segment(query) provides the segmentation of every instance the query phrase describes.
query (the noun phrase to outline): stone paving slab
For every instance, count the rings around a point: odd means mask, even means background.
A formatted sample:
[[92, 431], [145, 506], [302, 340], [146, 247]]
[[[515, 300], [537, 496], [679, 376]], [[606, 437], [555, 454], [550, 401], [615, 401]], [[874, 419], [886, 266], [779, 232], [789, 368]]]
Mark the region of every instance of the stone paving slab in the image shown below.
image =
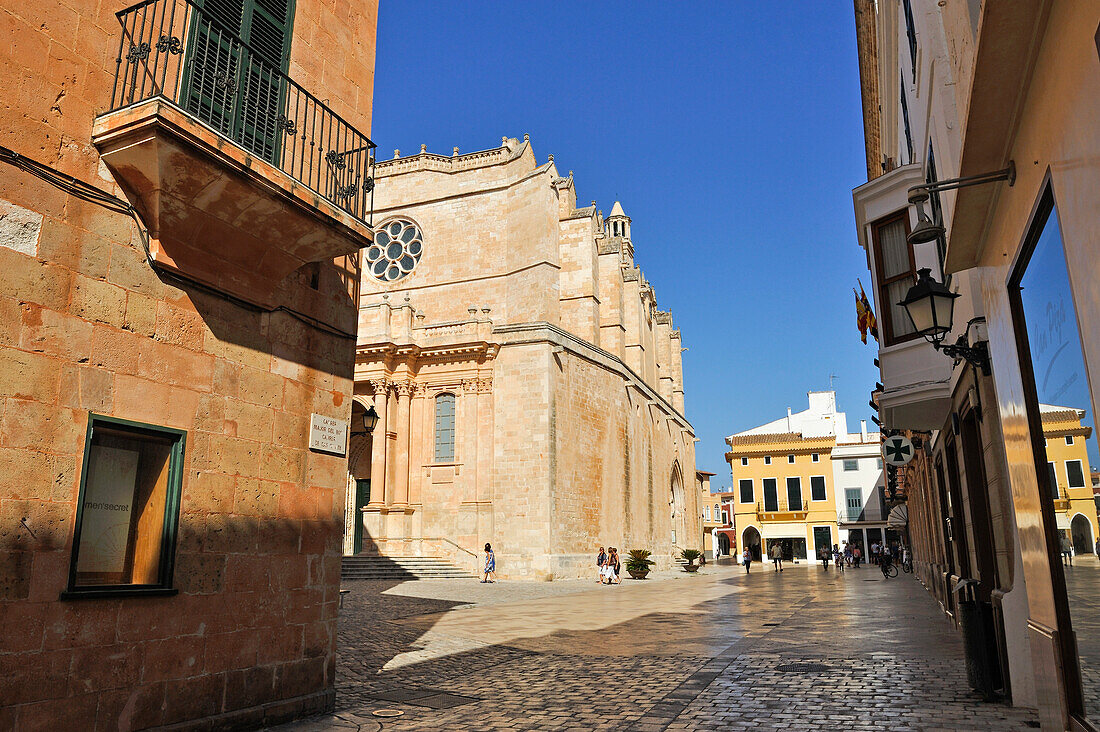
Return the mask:
[[[886, 581], [874, 568], [838, 573], [803, 564], [781, 574], [712, 565], [697, 575], [678, 574], [608, 588], [584, 581], [546, 583], [434, 581], [349, 583], [339, 626], [336, 714], [283, 726], [285, 730], [348, 729], [352, 718], [365, 730], [712, 730], [721, 729], [936, 730], [1024, 730], [1037, 728], [1034, 711], [983, 702], [966, 688], [960, 638], [925, 591], [910, 575]], [[403, 711], [400, 717], [377, 720], [370, 712], [387, 707]], [[826, 668], [802, 670], [807, 662]]]

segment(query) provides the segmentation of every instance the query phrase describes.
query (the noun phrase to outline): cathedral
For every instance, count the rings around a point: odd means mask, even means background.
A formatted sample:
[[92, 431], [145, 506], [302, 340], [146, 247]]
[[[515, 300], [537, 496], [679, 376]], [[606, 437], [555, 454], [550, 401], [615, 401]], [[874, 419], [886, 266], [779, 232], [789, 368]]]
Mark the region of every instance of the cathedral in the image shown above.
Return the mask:
[[659, 568], [670, 566], [683, 548], [701, 548], [702, 525], [697, 493], [693, 426], [685, 419], [680, 336], [635, 262], [630, 219], [617, 201], [606, 219], [594, 204], [578, 208], [572, 172], [562, 177], [552, 158], [539, 164], [526, 135], [523, 140], [504, 138], [499, 148], [466, 154], [439, 155], [428, 152], [377, 162], [375, 204], [376, 240], [363, 251], [352, 426], [348, 449], [345, 554], [378, 554], [391, 557], [440, 557], [467, 569], [477, 569], [485, 542], [493, 545], [500, 577], [539, 580], [592, 576], [599, 546], [651, 550]]

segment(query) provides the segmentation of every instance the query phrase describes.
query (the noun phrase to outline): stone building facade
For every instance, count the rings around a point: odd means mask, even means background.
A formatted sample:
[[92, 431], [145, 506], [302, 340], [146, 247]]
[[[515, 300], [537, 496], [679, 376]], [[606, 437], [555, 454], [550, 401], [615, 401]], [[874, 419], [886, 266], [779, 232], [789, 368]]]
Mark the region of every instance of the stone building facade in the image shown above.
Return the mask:
[[[292, 110], [274, 105], [299, 90], [283, 73], [332, 107], [311, 107], [319, 120], [337, 113], [362, 133], [369, 132], [377, 2], [296, 0], [274, 24], [281, 48], [268, 59], [248, 54], [224, 27], [216, 34], [221, 56], [240, 76], [225, 76], [214, 59], [212, 22], [183, 0], [159, 0], [116, 14], [124, 4], [75, 0], [65, 3], [6, 3], [0, 11], [0, 395], [0, 726], [6, 730], [256, 726], [332, 707], [346, 461], [343, 455], [309, 449], [313, 415], [346, 424], [351, 407], [359, 249], [373, 240], [368, 214], [289, 168], [289, 150], [313, 143]], [[259, 14], [258, 4], [206, 1], [203, 8]], [[332, 148], [333, 160], [361, 152]]]
[[665, 567], [682, 548], [699, 547], [702, 523], [695, 490], [694, 431], [685, 417], [680, 335], [634, 261], [630, 222], [618, 202], [606, 220], [594, 205], [578, 207], [572, 174], [562, 177], [552, 159], [539, 164], [528, 139], [503, 139], [499, 148], [468, 154], [437, 155], [426, 152], [379, 162], [376, 207], [379, 241], [365, 252], [355, 378], [356, 415], [372, 406], [380, 418], [372, 434], [354, 433], [350, 445], [346, 552], [438, 556], [474, 568], [485, 542], [494, 544], [499, 576], [536, 579], [588, 576], [598, 545], [650, 549]]

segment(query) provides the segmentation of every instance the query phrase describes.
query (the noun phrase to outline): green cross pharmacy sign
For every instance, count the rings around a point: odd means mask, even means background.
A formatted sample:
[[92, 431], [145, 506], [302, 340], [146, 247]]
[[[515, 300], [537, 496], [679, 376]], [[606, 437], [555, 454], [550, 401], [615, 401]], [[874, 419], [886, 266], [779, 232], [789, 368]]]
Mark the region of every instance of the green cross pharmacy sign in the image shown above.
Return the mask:
[[914, 455], [914, 449], [912, 443], [907, 437], [901, 436], [894, 436], [888, 438], [884, 441], [882, 450], [885, 462], [890, 465], [897, 466], [902, 466], [911, 461]]

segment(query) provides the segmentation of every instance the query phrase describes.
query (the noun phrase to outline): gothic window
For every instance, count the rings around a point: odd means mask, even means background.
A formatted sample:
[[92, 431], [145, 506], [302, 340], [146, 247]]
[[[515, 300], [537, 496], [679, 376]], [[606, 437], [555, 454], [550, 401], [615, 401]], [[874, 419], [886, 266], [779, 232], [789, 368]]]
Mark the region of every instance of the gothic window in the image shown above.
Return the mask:
[[377, 279], [384, 282], [393, 282], [401, 279], [413, 271], [423, 252], [423, 239], [422, 234], [416, 224], [406, 219], [398, 219], [388, 223], [378, 231], [374, 242], [365, 252], [367, 270]]
[[435, 399], [435, 429], [434, 458], [436, 462], [453, 462], [455, 457], [455, 395], [448, 393], [441, 393]]

